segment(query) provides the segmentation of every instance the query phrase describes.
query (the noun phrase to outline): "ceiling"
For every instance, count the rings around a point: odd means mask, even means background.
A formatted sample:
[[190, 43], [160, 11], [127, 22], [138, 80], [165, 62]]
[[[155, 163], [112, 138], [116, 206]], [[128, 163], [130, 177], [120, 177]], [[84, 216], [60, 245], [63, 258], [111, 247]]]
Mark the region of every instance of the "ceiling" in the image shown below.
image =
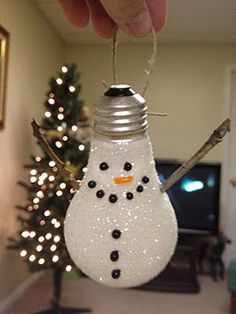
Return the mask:
[[[236, 0], [168, 0], [168, 17], [166, 25], [163, 31], [158, 34], [158, 42], [167, 44], [190, 43], [232, 44], [236, 44]], [[104, 44], [108, 42], [98, 37], [90, 25], [83, 29], [78, 29], [74, 27], [67, 21], [57, 0], [35, 0], [37, 5], [51, 24], [67, 44], [72, 45]], [[142, 39], [134, 39], [130, 38], [124, 34], [119, 34], [119, 42], [124, 43], [149, 43], [152, 39], [149, 37]]]

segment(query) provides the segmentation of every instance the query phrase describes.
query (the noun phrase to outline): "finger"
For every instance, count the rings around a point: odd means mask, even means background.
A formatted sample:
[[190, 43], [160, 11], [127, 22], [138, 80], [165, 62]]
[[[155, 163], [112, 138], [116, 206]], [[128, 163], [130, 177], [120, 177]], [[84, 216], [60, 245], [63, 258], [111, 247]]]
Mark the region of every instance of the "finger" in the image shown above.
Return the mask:
[[167, 9], [167, 1], [165, 0], [146, 0], [147, 5], [149, 9], [150, 14], [152, 19], [152, 23], [156, 31], [160, 31], [163, 27], [165, 23], [166, 19]]
[[71, 23], [73, 25], [80, 28], [84, 27], [88, 24], [89, 20], [89, 11], [86, 2], [83, 0], [58, 0], [61, 5], [66, 16]]
[[130, 35], [137, 37], [142, 37], [148, 34], [151, 30], [152, 24], [151, 19], [148, 8], [144, 0], [100, 0], [105, 9], [110, 16], [119, 27], [124, 31]]
[[94, 28], [98, 35], [104, 38], [111, 38], [113, 34], [113, 30], [115, 24], [111, 18], [106, 12], [99, 0], [87, 0]]

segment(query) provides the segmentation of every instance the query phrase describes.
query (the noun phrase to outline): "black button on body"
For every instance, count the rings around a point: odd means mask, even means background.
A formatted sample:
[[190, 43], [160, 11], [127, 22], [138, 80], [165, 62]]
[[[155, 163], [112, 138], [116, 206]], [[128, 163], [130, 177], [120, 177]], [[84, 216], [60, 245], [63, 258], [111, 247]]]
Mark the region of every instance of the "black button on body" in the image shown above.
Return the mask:
[[126, 197], [128, 200], [132, 200], [134, 196], [133, 197], [133, 193], [129, 192], [127, 192]]
[[101, 171], [102, 170], [103, 171], [108, 169], [109, 167], [107, 163], [106, 162], [102, 162], [99, 167]]
[[95, 188], [96, 186], [96, 182], [93, 180], [92, 180], [88, 182], [88, 187], [91, 188]]
[[141, 185], [139, 185], [136, 190], [137, 192], [141, 193], [143, 190], [143, 186]]
[[112, 237], [115, 239], [119, 239], [121, 235], [121, 231], [117, 229], [114, 229], [112, 232]]
[[118, 199], [116, 195], [115, 194], [112, 194], [109, 196], [109, 200], [111, 203], [115, 203], [117, 200]]
[[105, 194], [103, 190], [98, 190], [96, 194], [97, 197], [100, 198], [104, 197]]
[[129, 171], [132, 169], [132, 165], [128, 162], [127, 161], [124, 165], [124, 170]]
[[120, 277], [121, 271], [120, 269], [115, 269], [112, 271], [112, 275], [113, 279], [118, 279]]
[[146, 176], [145, 175], [142, 179], [142, 182], [146, 184], [147, 183], [149, 182], [149, 178]]
[[111, 252], [110, 257], [111, 261], [115, 262], [116, 261], [119, 259], [119, 252], [116, 250], [115, 250]]

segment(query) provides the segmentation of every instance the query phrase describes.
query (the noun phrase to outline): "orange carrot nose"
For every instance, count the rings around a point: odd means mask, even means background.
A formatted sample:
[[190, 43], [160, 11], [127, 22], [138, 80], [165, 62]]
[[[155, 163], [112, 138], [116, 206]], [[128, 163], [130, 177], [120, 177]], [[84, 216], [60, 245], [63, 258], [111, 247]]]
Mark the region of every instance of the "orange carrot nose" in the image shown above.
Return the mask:
[[120, 177], [114, 178], [114, 183], [117, 184], [123, 184], [128, 183], [133, 181], [133, 176], [127, 176], [125, 177]]

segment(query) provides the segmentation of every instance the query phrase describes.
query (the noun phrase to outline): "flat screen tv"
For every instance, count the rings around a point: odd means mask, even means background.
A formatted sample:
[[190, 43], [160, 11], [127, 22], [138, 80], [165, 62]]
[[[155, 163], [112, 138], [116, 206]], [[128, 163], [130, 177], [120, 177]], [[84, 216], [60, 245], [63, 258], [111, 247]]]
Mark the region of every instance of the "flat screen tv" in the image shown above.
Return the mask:
[[[219, 211], [220, 174], [221, 168], [220, 163], [201, 162], [196, 165], [185, 175], [177, 182], [172, 187], [167, 190], [168, 195], [175, 210], [178, 223], [179, 233], [218, 234]], [[161, 183], [167, 178], [183, 163], [177, 160], [158, 160], [156, 162], [156, 167]]]

